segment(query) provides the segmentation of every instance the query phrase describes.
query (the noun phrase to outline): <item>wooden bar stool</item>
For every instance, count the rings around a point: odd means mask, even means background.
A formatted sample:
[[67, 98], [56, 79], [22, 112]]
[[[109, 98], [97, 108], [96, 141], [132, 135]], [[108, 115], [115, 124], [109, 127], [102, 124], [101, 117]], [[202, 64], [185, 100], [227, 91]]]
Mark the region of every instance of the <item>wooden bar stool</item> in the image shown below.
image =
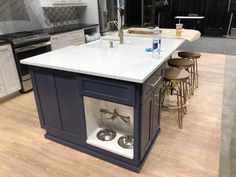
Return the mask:
[[[187, 86], [186, 82], [189, 78], [189, 73], [185, 70], [184, 69], [172, 68], [171, 67], [165, 69], [164, 80], [163, 92], [162, 97], [162, 105], [164, 108], [171, 109], [177, 109], [178, 111], [178, 116], [179, 128], [183, 129], [183, 117], [185, 112], [184, 111], [187, 106], [188, 102]], [[171, 95], [176, 95], [176, 104], [174, 105], [167, 104], [166, 95], [169, 95], [171, 92]]]
[[188, 85], [189, 85], [189, 91], [190, 89], [189, 96], [189, 97], [194, 94], [194, 83], [195, 79], [194, 68], [194, 62], [192, 60], [188, 60], [181, 58], [175, 58], [168, 60], [168, 64], [169, 66], [181, 69], [184, 69], [189, 72], [190, 76], [189, 82], [190, 81]]
[[198, 61], [197, 61], [201, 56], [201, 54], [200, 53], [192, 52], [178, 52], [178, 56], [184, 58], [190, 59], [193, 60], [194, 64], [195, 81], [196, 88], [198, 88], [198, 76], [199, 78], [198, 69]]

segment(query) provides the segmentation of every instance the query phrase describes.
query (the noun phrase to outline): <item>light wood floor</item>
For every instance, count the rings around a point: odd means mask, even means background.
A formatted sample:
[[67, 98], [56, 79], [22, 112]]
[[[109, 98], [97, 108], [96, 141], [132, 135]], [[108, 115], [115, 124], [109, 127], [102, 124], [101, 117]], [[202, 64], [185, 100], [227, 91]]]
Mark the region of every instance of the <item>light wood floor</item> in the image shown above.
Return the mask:
[[199, 87], [190, 101], [189, 106], [188, 113], [184, 118], [184, 129], [179, 130], [177, 120], [177, 113], [174, 111], [163, 111], [161, 121], [161, 133], [148, 158], [140, 174], [139, 175], [114, 165], [103, 161], [53, 142], [44, 139], [44, 131], [40, 128], [33, 95], [34, 94], [30, 93], [18, 96], [4, 103], [0, 104], [0, 176], [3, 177], [127, 177], [132, 177], [136, 176], [145, 177], [218, 177], [219, 154], [223, 89], [224, 65], [225, 55], [203, 54], [199, 62], [199, 71], [200, 75], [199, 82]]

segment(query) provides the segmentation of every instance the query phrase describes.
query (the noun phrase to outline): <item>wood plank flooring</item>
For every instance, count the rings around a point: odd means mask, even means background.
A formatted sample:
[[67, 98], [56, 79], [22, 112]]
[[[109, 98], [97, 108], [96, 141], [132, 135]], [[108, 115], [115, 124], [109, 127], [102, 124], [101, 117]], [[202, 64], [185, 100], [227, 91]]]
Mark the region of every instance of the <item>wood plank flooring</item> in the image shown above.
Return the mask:
[[224, 68], [225, 56], [213, 54], [203, 54], [199, 62], [199, 87], [189, 102], [188, 113], [184, 118], [184, 127], [181, 131], [178, 127], [177, 116], [177, 111], [169, 111], [163, 110], [161, 120], [161, 133], [148, 158], [140, 174], [133, 173], [127, 170], [77, 151], [56, 143], [49, 141], [44, 138], [44, 130], [40, 128], [38, 117], [34, 100], [33, 93], [24, 94], [16, 97], [4, 103], [0, 104], [0, 176], [3, 177], [127, 177], [133, 177], [137, 176], [144, 177], [218, 177], [220, 138], [223, 91]]

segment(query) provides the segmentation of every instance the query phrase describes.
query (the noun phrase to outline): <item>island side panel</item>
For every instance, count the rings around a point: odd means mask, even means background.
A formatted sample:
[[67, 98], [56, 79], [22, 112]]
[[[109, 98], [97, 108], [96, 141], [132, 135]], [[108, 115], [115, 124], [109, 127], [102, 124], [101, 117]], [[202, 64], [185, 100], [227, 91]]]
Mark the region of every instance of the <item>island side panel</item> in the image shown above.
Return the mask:
[[40, 107], [38, 110], [43, 111], [39, 114], [42, 115], [40, 118], [43, 123], [43, 127], [47, 129], [48, 128], [54, 129], [59, 131], [62, 130], [62, 125], [60, 119], [59, 120], [60, 115], [59, 108], [56, 91], [55, 83], [53, 75], [53, 73], [48, 71], [47, 73], [42, 70], [37, 70], [37, 72], [33, 71], [30, 73], [33, 74], [34, 82], [37, 86], [37, 90], [33, 89], [37, 92], [34, 97], [37, 97], [38, 102], [37, 106]]
[[77, 75], [65, 72], [56, 71], [48, 69], [38, 68], [33, 67], [35, 68], [31, 68], [31, 76], [33, 81], [33, 85], [35, 97], [41, 125], [41, 127], [46, 129], [46, 133], [52, 136], [67, 140], [69, 142], [76, 144], [83, 144], [85, 135], [83, 114], [82, 116], [81, 111], [83, 105], [78, 93], [78, 86]]

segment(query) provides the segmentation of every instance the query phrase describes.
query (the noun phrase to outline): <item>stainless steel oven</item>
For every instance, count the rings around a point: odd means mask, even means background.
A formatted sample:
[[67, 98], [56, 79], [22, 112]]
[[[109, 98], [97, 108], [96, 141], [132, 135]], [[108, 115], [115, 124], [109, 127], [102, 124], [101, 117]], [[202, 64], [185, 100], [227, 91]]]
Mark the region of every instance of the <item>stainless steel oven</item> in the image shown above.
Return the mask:
[[32, 85], [31, 81], [28, 67], [25, 65], [20, 64], [20, 60], [27, 58], [45, 53], [51, 51], [51, 47], [50, 36], [46, 34], [39, 34], [41, 35], [37, 35], [29, 36], [21, 38], [13, 39], [11, 42], [15, 59], [18, 72], [21, 83], [22, 88], [21, 91], [23, 93], [32, 90]]

